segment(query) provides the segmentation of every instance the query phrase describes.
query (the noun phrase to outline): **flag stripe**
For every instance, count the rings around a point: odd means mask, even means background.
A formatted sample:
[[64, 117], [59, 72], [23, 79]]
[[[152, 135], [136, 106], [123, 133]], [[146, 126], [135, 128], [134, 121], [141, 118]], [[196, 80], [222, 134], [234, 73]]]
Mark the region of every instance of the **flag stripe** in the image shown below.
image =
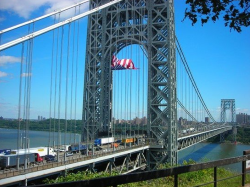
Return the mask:
[[136, 68], [135, 68], [134, 64], [131, 59], [123, 59], [119, 60], [115, 55], [113, 55], [111, 65], [111, 69], [114, 70], [130, 69], [138, 69]]

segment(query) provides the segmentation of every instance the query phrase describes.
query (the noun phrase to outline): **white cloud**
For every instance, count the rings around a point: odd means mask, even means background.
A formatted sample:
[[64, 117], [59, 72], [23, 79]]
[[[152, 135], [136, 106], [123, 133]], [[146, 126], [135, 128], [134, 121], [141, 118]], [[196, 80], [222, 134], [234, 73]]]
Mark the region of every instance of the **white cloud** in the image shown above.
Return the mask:
[[3, 66], [8, 63], [17, 63], [21, 61], [21, 59], [16, 57], [10, 56], [0, 56], [0, 66]]
[[21, 77], [27, 77], [32, 76], [32, 73], [23, 73], [22, 72]]
[[[78, 2], [76, 1], [62, 0], [64, 1], [56, 1], [50, 5], [52, 6], [46, 10], [45, 13], [46, 14], [53, 12], [57, 10], [59, 10], [72, 5]], [[68, 10], [61, 13], [60, 15], [60, 19], [63, 20], [74, 16], [75, 15], [75, 10], [78, 15], [78, 8], [76, 8], [76, 11], [75, 8], [72, 8]], [[86, 10], [88, 7], [88, 3], [85, 3], [81, 5], [81, 11], [82, 9]]]
[[[22, 0], [20, 3], [20, 0], [0, 0], [0, 10], [6, 10], [14, 12], [19, 15], [19, 16], [24, 18], [27, 19], [29, 18], [31, 13], [37, 10], [42, 6], [44, 6], [46, 5], [50, 7], [44, 12], [46, 13], [61, 9], [67, 6], [80, 2], [79, 0], [35, 0]], [[86, 6], [86, 2], [85, 4], [82, 6]]]
[[250, 112], [248, 108], [236, 108], [236, 114], [242, 113], [246, 113], [249, 114]]
[[0, 71], [0, 79], [2, 77], [6, 77], [8, 74], [4, 72]]

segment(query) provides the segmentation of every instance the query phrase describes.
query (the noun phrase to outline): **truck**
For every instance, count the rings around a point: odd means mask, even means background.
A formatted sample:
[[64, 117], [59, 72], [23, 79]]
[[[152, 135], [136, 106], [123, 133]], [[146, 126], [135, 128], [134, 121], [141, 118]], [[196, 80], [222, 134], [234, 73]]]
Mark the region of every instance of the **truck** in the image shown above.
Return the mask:
[[61, 146], [63, 150], [68, 151], [70, 151], [69, 148], [71, 145], [63, 145]]
[[0, 155], [7, 155], [11, 154], [11, 149], [0, 149]]
[[69, 149], [68, 147], [69, 151], [75, 152], [79, 152], [80, 149], [81, 152], [86, 150], [87, 148], [87, 146], [80, 143], [80, 147], [79, 144], [71, 144], [73, 145], [69, 146]]
[[124, 138], [126, 139], [122, 139], [122, 143], [124, 144], [128, 143], [132, 143], [136, 142], [136, 138]]
[[40, 156], [39, 154], [35, 153], [28, 153], [26, 154], [15, 155], [13, 154], [0, 156], [0, 168], [8, 168], [15, 167], [17, 163], [17, 159], [19, 158], [19, 165], [24, 165], [25, 163], [26, 158], [28, 162], [29, 163], [42, 162], [43, 160]]
[[94, 145], [96, 146], [100, 146], [105, 144], [109, 144], [114, 142], [114, 137], [109, 137], [105, 138], [101, 138], [94, 140]]
[[49, 147], [34, 147], [36, 148], [21, 149], [17, 150], [13, 150], [12, 149], [11, 154], [21, 154], [32, 153], [36, 153], [40, 155], [42, 157], [46, 156], [47, 155], [51, 155], [56, 156], [56, 153], [53, 148]]

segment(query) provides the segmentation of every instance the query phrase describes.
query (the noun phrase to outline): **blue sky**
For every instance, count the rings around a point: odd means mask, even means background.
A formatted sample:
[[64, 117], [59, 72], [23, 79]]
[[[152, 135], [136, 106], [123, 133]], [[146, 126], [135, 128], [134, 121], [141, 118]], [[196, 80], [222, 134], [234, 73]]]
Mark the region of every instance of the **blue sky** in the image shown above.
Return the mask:
[[[242, 112], [250, 114], [250, 28], [242, 28], [242, 32], [238, 33], [224, 26], [223, 20], [220, 20], [215, 23], [209, 22], [203, 26], [198, 22], [194, 27], [189, 20], [182, 21], [184, 16], [185, 5], [184, 1], [175, 1], [175, 14], [176, 34], [179, 40], [197, 85], [208, 107], [215, 119], [219, 121], [220, 107], [220, 103], [221, 99], [235, 99], [236, 103], [236, 113]], [[49, 118], [49, 93], [50, 81], [51, 45], [53, 37], [53, 32], [51, 32], [34, 39], [32, 75], [31, 106], [31, 119], [37, 119], [38, 115]], [[0, 116], [7, 118], [17, 118], [19, 83], [21, 44], [0, 53]], [[53, 10], [58, 10], [78, 1], [62, 0], [63, 1], [50, 0], [26, 0], [20, 3], [16, 0], [0, 0], [0, 30], [4, 29], [9, 27], [40, 16]], [[81, 119], [82, 107], [83, 77], [87, 19], [85, 18], [80, 21], [79, 50], [79, 63], [77, 95], [77, 111], [75, 115], [77, 119]], [[28, 33], [28, 27], [22, 28], [1, 36], [1, 44], [16, 38], [21, 37]], [[55, 20], [49, 18], [45, 20], [35, 24], [35, 30], [51, 25]], [[66, 64], [67, 54], [67, 48], [64, 46], [63, 63]], [[66, 44], [67, 40], [68, 26], [65, 26], [64, 39]], [[144, 109], [136, 108], [137, 114], [145, 113]], [[61, 20], [73, 13], [72, 12], [61, 15]], [[62, 94], [61, 102], [63, 106], [65, 94]], [[133, 79], [138, 75], [133, 71]], [[86, 7], [82, 6], [81, 11], [86, 10]], [[124, 54], [119, 54], [118, 57], [123, 58]], [[115, 109], [122, 107], [123, 106], [114, 106]], [[141, 64], [135, 65], [141, 69]], [[64, 118], [64, 112], [59, 115]], [[140, 104], [144, 102], [141, 97]], [[70, 108], [70, 101], [67, 106]], [[54, 53], [54, 63], [56, 61]], [[65, 83], [66, 79], [61, 79]], [[63, 91], [66, 86], [62, 86]], [[72, 79], [68, 78], [69, 83]], [[61, 37], [61, 29], [59, 34]], [[116, 99], [120, 99], [118, 95]], [[70, 115], [68, 112], [68, 119]], [[69, 90], [68, 94], [71, 94]], [[56, 107], [58, 107], [58, 101]]]

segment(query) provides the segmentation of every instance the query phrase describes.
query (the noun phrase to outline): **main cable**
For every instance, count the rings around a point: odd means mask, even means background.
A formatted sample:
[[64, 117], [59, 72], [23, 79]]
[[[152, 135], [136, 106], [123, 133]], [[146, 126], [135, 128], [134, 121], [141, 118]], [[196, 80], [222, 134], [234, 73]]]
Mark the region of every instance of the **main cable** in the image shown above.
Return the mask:
[[185, 68], [192, 83], [193, 87], [194, 87], [199, 98], [204, 108], [209, 116], [213, 121], [214, 123], [215, 121], [213, 117], [209, 111], [201, 95], [194, 79], [192, 75], [189, 67], [186, 60], [180, 45], [178, 40], [177, 36], [175, 36], [177, 44], [177, 50], [179, 53]]

